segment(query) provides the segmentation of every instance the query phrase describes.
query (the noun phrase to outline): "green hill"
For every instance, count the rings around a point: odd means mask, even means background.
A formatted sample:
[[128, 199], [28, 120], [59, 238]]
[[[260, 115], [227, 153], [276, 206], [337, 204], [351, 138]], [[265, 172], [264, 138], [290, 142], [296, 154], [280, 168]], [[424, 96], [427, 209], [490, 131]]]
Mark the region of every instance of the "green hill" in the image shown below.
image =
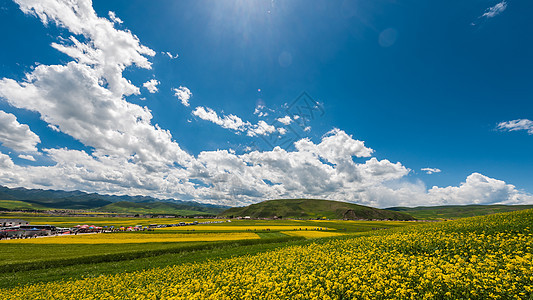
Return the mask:
[[220, 214], [220, 216], [231, 217], [242, 217], [249, 216], [253, 218], [271, 218], [275, 217], [290, 218], [313, 219], [321, 218], [334, 219], [362, 219], [369, 220], [373, 219], [408, 220], [414, 220], [413, 217], [405, 213], [385, 210], [344, 202], [326, 200], [308, 199], [280, 199], [278, 200], [270, 200], [251, 205], [244, 207], [236, 207], [226, 210]]
[[406, 213], [409, 214], [418, 219], [428, 220], [449, 219], [454, 219], [477, 216], [484, 215], [528, 209], [533, 208], [533, 205], [466, 205], [462, 206], [424, 206], [411, 208], [407, 207], [397, 207], [387, 208], [387, 210]]
[[166, 214], [187, 216], [200, 215], [215, 215], [226, 209], [221, 207], [211, 206], [213, 207], [205, 206], [195, 206], [184, 204], [179, 204], [163, 202], [136, 203], [123, 201], [121, 202], [112, 203], [97, 209], [97, 211], [118, 213], [153, 214]]
[[38, 204], [21, 201], [13, 200], [0, 200], [0, 211], [17, 210], [47, 210], [50, 209], [46, 207]]

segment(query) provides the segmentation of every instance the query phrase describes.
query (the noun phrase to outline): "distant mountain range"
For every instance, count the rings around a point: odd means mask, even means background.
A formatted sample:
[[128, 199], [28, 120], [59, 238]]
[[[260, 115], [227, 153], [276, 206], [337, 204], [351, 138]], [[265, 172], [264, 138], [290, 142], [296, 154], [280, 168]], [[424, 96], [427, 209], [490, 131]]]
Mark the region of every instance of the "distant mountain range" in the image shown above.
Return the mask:
[[147, 196], [129, 196], [103, 195], [96, 193], [87, 193], [80, 191], [47, 190], [39, 189], [12, 188], [0, 186], [0, 211], [13, 210], [33, 210], [72, 209], [89, 210], [99, 212], [134, 214], [165, 214], [187, 216], [204, 215], [234, 217], [270, 218], [275, 217], [313, 219], [319, 218], [338, 219], [379, 219], [410, 220], [414, 219], [425, 220], [452, 219], [520, 210], [533, 208], [533, 205], [479, 205], [449, 206], [393, 207], [385, 209], [379, 209], [345, 202], [313, 199], [291, 199], [269, 200], [243, 207], [234, 207], [206, 204], [196, 202], [171, 199], [159, 199]]
[[243, 207], [237, 207], [231, 208], [219, 214], [220, 216], [231, 217], [244, 217], [248, 216], [252, 218], [271, 218], [275, 217], [290, 218], [313, 219], [319, 219], [323, 218], [330, 219], [370, 220], [374, 219], [387, 220], [415, 220], [412, 216], [406, 213], [380, 209], [345, 202], [314, 199], [280, 199], [278, 200], [269, 200]]
[[[103, 195], [96, 193], [87, 193], [79, 191], [45, 190], [39, 189], [11, 188], [0, 186], [0, 208], [2, 208], [2, 200], [10, 200], [8, 209], [15, 209], [17, 206], [13, 200], [25, 203], [27, 205], [19, 205], [23, 209], [40, 208], [57, 209], [77, 209], [101, 211], [117, 213], [140, 213], [163, 214], [196, 215], [215, 215], [228, 208], [228, 206], [223, 206], [199, 203], [192, 201], [186, 201], [171, 199], [159, 199], [147, 196], [107, 195]], [[8, 206], [6, 201], [4, 206]], [[28, 204], [34, 204], [29, 207]]]

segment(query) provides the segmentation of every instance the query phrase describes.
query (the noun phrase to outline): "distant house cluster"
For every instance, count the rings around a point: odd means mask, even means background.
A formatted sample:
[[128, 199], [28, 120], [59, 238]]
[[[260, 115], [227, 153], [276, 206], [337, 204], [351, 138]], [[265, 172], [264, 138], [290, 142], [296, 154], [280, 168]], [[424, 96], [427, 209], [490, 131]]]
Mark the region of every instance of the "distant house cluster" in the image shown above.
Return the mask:
[[29, 222], [25, 221], [21, 219], [0, 219], [0, 227], [9, 227], [25, 225], [29, 225]]
[[49, 225], [30, 225], [29, 222], [21, 219], [0, 219], [0, 239], [8, 239], [31, 238], [41, 236], [47, 236], [55, 234], [62, 231], [55, 226]]

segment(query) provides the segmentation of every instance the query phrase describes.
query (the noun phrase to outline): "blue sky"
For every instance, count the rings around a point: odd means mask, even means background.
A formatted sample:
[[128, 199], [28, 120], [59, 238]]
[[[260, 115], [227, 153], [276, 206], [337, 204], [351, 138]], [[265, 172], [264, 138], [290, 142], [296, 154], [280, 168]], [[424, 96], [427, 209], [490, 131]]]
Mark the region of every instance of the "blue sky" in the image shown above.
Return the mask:
[[240, 205], [275, 198], [313, 197], [348, 201], [373, 206], [511, 203], [533, 203], [533, 159], [531, 155], [533, 147], [533, 27], [528, 13], [533, 7], [529, 1], [454, 1], [444, 4], [430, 1], [98, 1], [67, 4], [59, 1], [1, 1], [0, 7], [0, 130], [0, 185], [73, 190], [117, 194], [139, 194], [232, 205]]

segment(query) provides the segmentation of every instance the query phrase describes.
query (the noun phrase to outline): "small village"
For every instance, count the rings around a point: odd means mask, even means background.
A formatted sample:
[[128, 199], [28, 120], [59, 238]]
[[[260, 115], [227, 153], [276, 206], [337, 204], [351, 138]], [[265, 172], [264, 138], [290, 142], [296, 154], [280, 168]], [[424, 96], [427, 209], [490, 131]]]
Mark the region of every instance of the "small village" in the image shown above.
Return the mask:
[[31, 225], [30, 222], [20, 219], [0, 219], [0, 240], [11, 239], [23, 239], [66, 235], [71, 235], [97, 233], [123, 232], [136, 231], [149, 231], [160, 228], [186, 226], [190, 226], [202, 224], [211, 224], [228, 222], [232, 221], [210, 221], [200, 222], [196, 221], [192, 222], [181, 222], [174, 224], [151, 224], [147, 226], [140, 225], [124, 227], [104, 226], [98, 226], [85, 224], [67, 228], [59, 227], [52, 225]]

